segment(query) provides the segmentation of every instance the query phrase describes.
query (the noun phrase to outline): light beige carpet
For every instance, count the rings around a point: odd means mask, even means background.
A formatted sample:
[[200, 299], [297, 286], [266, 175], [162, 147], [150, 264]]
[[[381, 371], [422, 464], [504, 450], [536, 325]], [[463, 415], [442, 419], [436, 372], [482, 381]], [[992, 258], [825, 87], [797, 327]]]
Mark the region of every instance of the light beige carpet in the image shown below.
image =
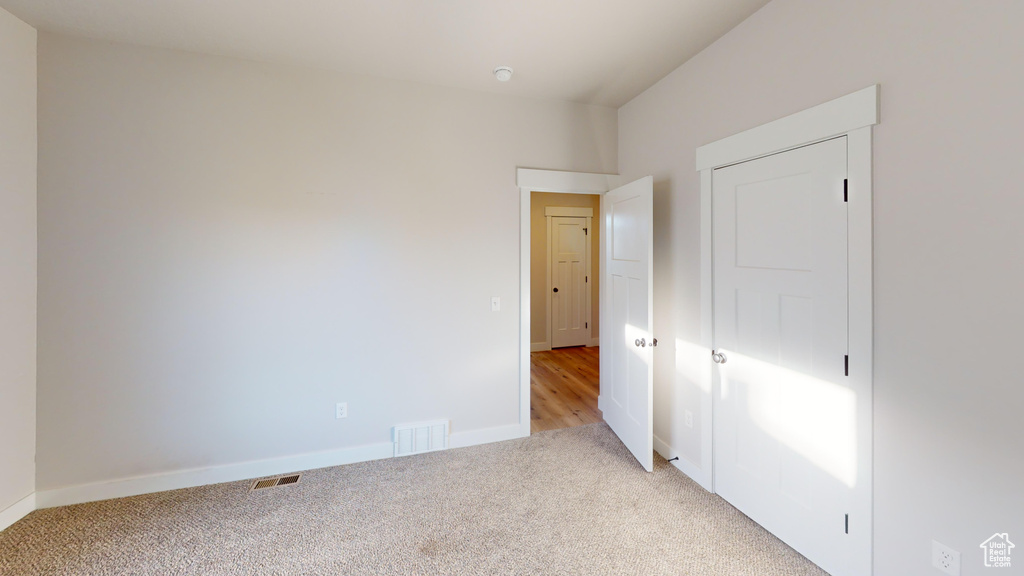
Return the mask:
[[821, 575], [825, 573], [719, 498], [709, 494], [659, 457], [654, 473], [645, 473], [604, 423], [535, 434], [524, 439], [415, 456], [308, 471], [297, 485], [248, 492], [250, 482], [237, 482], [37, 511], [0, 534], [0, 575], [62, 574], [303, 575], [307, 574], [456, 575], [528, 574], [533, 575]]

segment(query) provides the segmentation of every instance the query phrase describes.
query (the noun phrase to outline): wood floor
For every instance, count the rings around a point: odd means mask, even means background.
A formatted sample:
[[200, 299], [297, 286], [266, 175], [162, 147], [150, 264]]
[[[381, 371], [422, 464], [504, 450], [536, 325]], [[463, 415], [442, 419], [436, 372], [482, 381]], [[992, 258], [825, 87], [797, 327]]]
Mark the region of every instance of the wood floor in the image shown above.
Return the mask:
[[531, 353], [531, 433], [600, 422], [604, 419], [598, 407], [599, 381], [599, 347], [573, 347]]

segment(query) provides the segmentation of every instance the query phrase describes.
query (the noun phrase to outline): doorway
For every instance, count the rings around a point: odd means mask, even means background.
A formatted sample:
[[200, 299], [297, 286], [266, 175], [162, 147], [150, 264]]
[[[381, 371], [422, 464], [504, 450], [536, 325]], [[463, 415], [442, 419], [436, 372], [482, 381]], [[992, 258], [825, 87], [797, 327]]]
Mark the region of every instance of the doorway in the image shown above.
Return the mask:
[[531, 424], [531, 280], [531, 226], [532, 192], [600, 195], [600, 264], [604, 277], [597, 301], [606, 325], [599, 338], [601, 347], [598, 404], [602, 417], [646, 471], [653, 471], [653, 358], [657, 340], [654, 336], [653, 307], [653, 176], [647, 176], [623, 185], [620, 177], [614, 175], [540, 170], [518, 168], [517, 183], [521, 193], [520, 212], [520, 434], [530, 436]]
[[599, 303], [599, 264], [600, 232], [594, 224], [595, 216], [600, 214], [600, 195], [532, 192], [530, 214], [531, 240], [530, 433], [601, 422], [603, 418], [597, 404], [600, 392]]

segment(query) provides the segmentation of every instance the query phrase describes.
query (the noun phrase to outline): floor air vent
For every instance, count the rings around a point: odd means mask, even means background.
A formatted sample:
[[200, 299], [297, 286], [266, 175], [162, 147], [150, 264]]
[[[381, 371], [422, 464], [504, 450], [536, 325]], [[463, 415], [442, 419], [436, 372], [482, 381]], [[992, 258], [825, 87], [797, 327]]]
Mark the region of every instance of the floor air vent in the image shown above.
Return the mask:
[[295, 474], [281, 477], [254, 481], [250, 489], [251, 491], [298, 483], [301, 476], [301, 474]]
[[436, 421], [396, 426], [393, 433], [394, 449], [394, 456], [402, 456], [446, 449], [448, 445], [448, 436], [449, 424], [447, 420]]

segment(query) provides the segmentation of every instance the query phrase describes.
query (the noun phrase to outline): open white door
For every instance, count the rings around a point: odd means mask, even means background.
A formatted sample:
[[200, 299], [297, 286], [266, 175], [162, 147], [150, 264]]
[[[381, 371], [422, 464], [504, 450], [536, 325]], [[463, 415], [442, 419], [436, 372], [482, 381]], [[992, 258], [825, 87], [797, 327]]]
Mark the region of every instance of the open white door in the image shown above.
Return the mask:
[[602, 235], [601, 258], [603, 273], [601, 316], [604, 322], [601, 331], [601, 407], [604, 419], [646, 470], [653, 471], [653, 419], [652, 415], [653, 351], [656, 341], [653, 335], [653, 178], [649, 176], [607, 192], [602, 199]]

